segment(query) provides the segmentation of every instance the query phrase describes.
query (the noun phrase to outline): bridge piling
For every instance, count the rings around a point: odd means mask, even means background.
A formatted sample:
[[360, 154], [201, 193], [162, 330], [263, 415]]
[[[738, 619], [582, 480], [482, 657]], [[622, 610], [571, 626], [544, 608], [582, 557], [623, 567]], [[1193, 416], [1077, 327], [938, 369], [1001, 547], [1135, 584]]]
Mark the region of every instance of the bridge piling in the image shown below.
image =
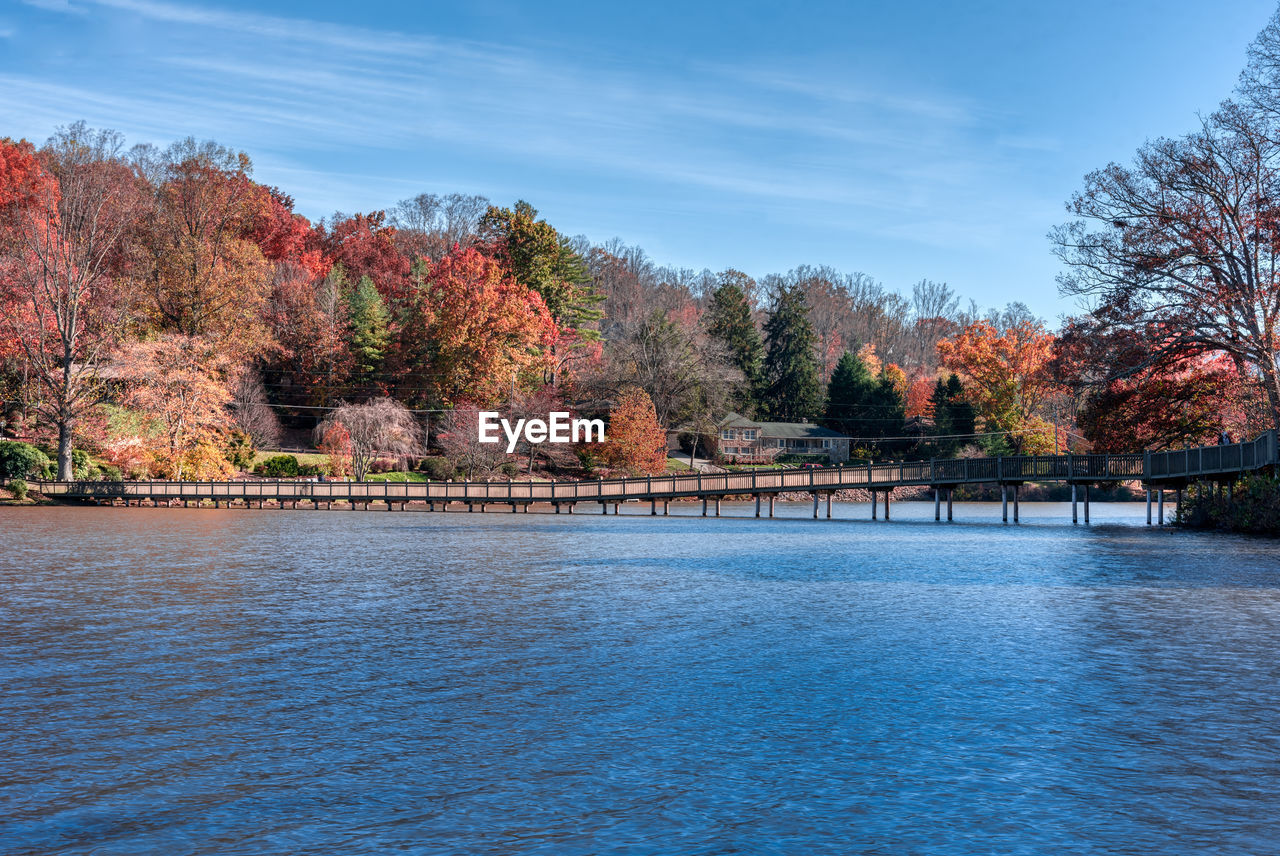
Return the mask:
[[1001, 491], [1002, 509], [1002, 523], [1008, 523], [1008, 499], [1007, 494], [1008, 490], [1008, 486], [1002, 483], [1000, 486]]
[[891, 509], [890, 511], [891, 502], [892, 488], [884, 490], [884, 519], [888, 522], [891, 518]]
[[878, 502], [877, 491], [873, 488], [871, 491], [871, 519], [874, 521], [878, 519], [878, 508], [877, 504]]
[[760, 494], [756, 493], [754, 496], [754, 514], [755, 518], [761, 518], [761, 502], [762, 498]]
[[941, 520], [940, 501], [941, 503], [941, 491], [939, 487], [934, 487], [935, 520], [937, 522]]
[[[1077, 485], [1072, 482], [1071, 489], [1072, 521], [1073, 525], [1078, 524], [1077, 499]], [[1149, 517], [1147, 522], [1150, 522]]]
[[947, 522], [953, 522], [953, 488], [947, 488]]
[[774, 518], [775, 502], [776, 497], [774, 494], [770, 494], [768, 502], [768, 514], [769, 518]]
[[1084, 507], [1084, 523], [1089, 526], [1090, 520], [1090, 506], [1089, 485], [1085, 484], [1084, 487], [1084, 497], [1083, 501]]
[[1152, 514], [1152, 492], [1150, 488], [1144, 489], [1146, 512], [1146, 525], [1151, 526], [1153, 521]]
[[[832, 499], [834, 492], [830, 491], [826, 493], [826, 518], [831, 520], [832, 514]], [[770, 516], [772, 516], [771, 512]]]
[[701, 500], [701, 517], [707, 517], [708, 507], [708, 500], [704, 495]]
[[1016, 484], [1012, 486], [1013, 495], [1014, 521], [1016, 525], [1019, 521], [1019, 485]]
[[1163, 487], [1158, 490], [1158, 526], [1163, 527], [1164, 525], [1164, 501], [1165, 491]]
[[812, 496], [813, 500], [813, 519], [818, 519], [819, 515], [819, 494], [815, 491]]

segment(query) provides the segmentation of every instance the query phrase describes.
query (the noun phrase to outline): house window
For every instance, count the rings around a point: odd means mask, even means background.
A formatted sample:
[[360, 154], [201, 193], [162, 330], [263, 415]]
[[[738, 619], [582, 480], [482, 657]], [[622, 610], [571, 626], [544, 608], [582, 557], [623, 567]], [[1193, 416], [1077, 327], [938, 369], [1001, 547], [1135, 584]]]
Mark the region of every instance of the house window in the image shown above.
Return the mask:
[[732, 429], [722, 429], [719, 437], [723, 440], [735, 440], [735, 431]]
[[829, 439], [822, 439], [822, 449], [830, 449], [832, 445], [832, 441]]
[[778, 448], [786, 448], [786, 440], [781, 438], [780, 437], [777, 441]]
[[742, 434], [742, 439], [749, 441], [753, 441], [757, 439], [758, 435], [758, 429], [743, 429]]

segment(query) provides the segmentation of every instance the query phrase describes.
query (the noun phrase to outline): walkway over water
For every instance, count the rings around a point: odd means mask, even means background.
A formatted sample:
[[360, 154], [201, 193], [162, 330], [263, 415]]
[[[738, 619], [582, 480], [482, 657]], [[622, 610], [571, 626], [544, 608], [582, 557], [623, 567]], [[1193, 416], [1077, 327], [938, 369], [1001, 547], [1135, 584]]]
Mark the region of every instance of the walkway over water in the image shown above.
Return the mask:
[[1248, 473], [1276, 466], [1279, 456], [1275, 431], [1269, 431], [1251, 442], [1147, 453], [995, 457], [882, 463], [852, 463], [835, 467], [796, 469], [768, 469], [734, 473], [695, 473], [616, 479], [527, 482], [436, 481], [415, 483], [273, 480], [204, 482], [150, 481], [125, 482], [37, 481], [32, 484], [43, 495], [103, 503], [187, 504], [209, 502], [228, 505], [329, 508], [336, 504], [367, 510], [374, 503], [404, 510], [412, 503], [433, 511], [458, 502], [483, 511], [490, 504], [525, 510], [533, 503], [552, 504], [558, 514], [564, 505], [571, 514], [577, 502], [599, 503], [605, 513], [622, 501], [649, 501], [651, 514], [674, 499], [702, 499], [704, 516], [711, 501], [718, 515], [720, 501], [727, 497], [753, 497], [758, 517], [762, 498], [768, 500], [770, 515], [775, 498], [782, 493], [811, 493], [817, 518], [820, 497], [825, 495], [829, 517], [832, 493], [848, 489], [871, 490], [874, 518], [879, 494], [884, 494], [886, 519], [892, 490], [901, 487], [933, 488], [937, 518], [945, 497], [951, 520], [951, 491], [959, 485], [1000, 485], [1006, 508], [1011, 488], [1016, 522], [1019, 486], [1027, 482], [1060, 482], [1072, 485], [1073, 520], [1078, 486], [1082, 488], [1088, 522], [1088, 486], [1141, 480], [1147, 490], [1148, 512], [1153, 491], [1157, 492], [1162, 512], [1165, 489], [1179, 490], [1194, 480], [1230, 481]]

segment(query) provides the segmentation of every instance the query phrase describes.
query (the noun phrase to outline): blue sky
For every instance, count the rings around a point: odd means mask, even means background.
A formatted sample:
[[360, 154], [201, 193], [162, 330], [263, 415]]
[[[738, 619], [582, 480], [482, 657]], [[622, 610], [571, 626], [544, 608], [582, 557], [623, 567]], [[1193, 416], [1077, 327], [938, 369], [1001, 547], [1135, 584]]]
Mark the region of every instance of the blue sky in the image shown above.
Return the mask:
[[476, 0], [467, 3], [191, 0], [7, 0], [0, 8], [0, 134], [42, 141], [58, 126], [79, 119], [125, 132], [131, 142], [165, 143], [191, 134], [249, 151], [259, 180], [284, 188], [307, 216], [383, 208], [420, 191], [481, 193], [504, 205], [527, 198], [562, 232], [641, 244], [657, 262], [717, 270], [732, 266], [758, 276], [807, 263], [865, 272], [903, 292], [921, 278], [941, 280], [986, 306], [1020, 299], [1051, 320], [1074, 308], [1057, 296], [1047, 230], [1065, 218], [1063, 204], [1088, 170], [1129, 157], [1146, 138], [1182, 133], [1231, 90], [1248, 44], [1276, 7], [1273, 0], [1126, 2], [776, 2], [523, 3]]

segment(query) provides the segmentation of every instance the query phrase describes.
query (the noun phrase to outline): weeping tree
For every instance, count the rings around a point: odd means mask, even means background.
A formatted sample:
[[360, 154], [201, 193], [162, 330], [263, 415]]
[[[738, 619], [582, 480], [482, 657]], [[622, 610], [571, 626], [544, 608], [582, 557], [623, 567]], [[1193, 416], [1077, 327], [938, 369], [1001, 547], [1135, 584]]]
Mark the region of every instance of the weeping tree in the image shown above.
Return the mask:
[[420, 453], [423, 445], [423, 431], [411, 412], [402, 404], [390, 398], [378, 398], [361, 405], [344, 404], [333, 411], [315, 430], [316, 443], [332, 445], [334, 437], [343, 437], [355, 479], [359, 481], [365, 480], [373, 460], [384, 457], [402, 459]]

